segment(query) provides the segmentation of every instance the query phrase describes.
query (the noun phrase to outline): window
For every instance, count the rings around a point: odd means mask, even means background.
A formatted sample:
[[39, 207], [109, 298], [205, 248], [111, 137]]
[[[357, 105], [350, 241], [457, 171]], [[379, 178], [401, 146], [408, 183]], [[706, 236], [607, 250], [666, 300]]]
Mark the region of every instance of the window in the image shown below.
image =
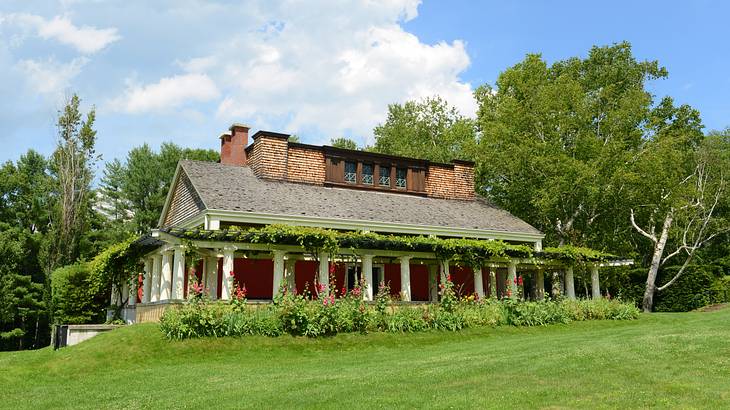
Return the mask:
[[361, 180], [362, 184], [371, 185], [373, 184], [373, 165], [371, 164], [363, 164], [362, 167], [362, 171]]
[[356, 183], [356, 170], [357, 166], [355, 162], [345, 162], [344, 173], [344, 178], [345, 182], [350, 183]]
[[382, 186], [388, 187], [391, 185], [390, 176], [390, 167], [381, 166], [380, 168], [379, 177], [379, 185]]
[[404, 168], [397, 168], [396, 171], [396, 179], [395, 184], [396, 188], [405, 189], [406, 187], [406, 182], [407, 170]]

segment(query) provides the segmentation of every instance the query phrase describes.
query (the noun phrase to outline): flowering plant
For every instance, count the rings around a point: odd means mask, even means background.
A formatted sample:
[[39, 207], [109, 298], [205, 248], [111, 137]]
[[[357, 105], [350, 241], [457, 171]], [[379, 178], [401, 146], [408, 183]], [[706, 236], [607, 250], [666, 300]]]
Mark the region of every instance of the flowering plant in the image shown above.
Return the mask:
[[457, 298], [454, 289], [454, 285], [450, 274], [446, 276], [446, 277], [444, 282], [439, 285], [440, 290], [439, 293], [441, 297], [441, 306], [445, 312], [453, 312], [455, 306], [457, 301]]

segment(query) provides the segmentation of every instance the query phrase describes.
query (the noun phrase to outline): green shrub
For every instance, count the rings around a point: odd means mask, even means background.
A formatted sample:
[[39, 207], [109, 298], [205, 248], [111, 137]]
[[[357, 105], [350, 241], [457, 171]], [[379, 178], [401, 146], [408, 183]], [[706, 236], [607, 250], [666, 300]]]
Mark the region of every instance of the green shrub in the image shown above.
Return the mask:
[[169, 339], [181, 339], [210, 336], [214, 337], [256, 335], [276, 336], [286, 333], [299, 336], [318, 337], [351, 332], [381, 331], [405, 333], [429, 330], [455, 331], [466, 328], [498, 326], [502, 325], [535, 326], [584, 320], [628, 320], [637, 318], [640, 312], [633, 304], [612, 300], [548, 300], [537, 302], [523, 302], [509, 299], [501, 301], [491, 299], [475, 301], [469, 300], [456, 301], [447, 309], [441, 304], [416, 306], [405, 304], [389, 305], [384, 307], [382, 303], [366, 304], [358, 292], [339, 299], [329, 295], [316, 300], [310, 300], [302, 296], [288, 294], [277, 298], [276, 302], [263, 308], [242, 308], [226, 303], [201, 301], [184, 305], [180, 308], [167, 310], [161, 320], [161, 330]]
[[[669, 287], [662, 291], [655, 294], [656, 301], [653, 309], [658, 312], [683, 312], [693, 310], [709, 304], [710, 300], [708, 291], [710, 290], [715, 280], [715, 278], [708, 266], [701, 265], [701, 266], [696, 265], [687, 267], [686, 271]], [[657, 281], [658, 285], [669, 281], [677, 272], [680, 267], [674, 266], [670, 266], [662, 270]]]
[[54, 320], [56, 323], [71, 324], [102, 323], [106, 320], [106, 308], [109, 303], [109, 294], [105, 292], [99, 292], [93, 281], [90, 267], [88, 263], [80, 263], [56, 269], [51, 276], [52, 299]]

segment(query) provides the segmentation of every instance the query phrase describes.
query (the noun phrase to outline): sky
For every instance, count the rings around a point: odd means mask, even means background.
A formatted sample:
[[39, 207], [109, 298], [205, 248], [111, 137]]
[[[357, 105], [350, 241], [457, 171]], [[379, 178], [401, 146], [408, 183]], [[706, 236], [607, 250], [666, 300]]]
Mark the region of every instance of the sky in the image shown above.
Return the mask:
[[388, 105], [439, 94], [468, 117], [476, 115], [472, 91], [481, 84], [494, 84], [500, 72], [524, 59], [527, 53], [540, 53], [549, 63], [574, 56], [585, 57], [592, 46], [629, 41], [638, 60], [657, 60], [669, 71], [669, 78], [651, 82], [648, 87], [659, 98], [668, 95], [699, 110], [707, 130], [730, 127], [730, 24], [730, 2], [722, 1], [468, 1], [400, 0], [222, 1], [178, 0], [149, 2], [88, 0], [38, 1], [3, 0], [0, 4], [0, 161], [15, 160], [30, 148], [47, 155], [53, 151], [56, 139], [55, 119], [65, 100], [75, 92], [82, 98], [84, 110], [96, 107], [97, 150], [105, 161], [124, 157], [131, 148], [147, 143], [156, 148], [167, 140], [186, 147], [219, 149], [218, 136], [233, 123], [243, 123], [257, 129], [295, 134], [305, 143], [324, 144], [334, 137], [347, 136], [362, 144], [372, 143], [372, 129], [386, 118]]

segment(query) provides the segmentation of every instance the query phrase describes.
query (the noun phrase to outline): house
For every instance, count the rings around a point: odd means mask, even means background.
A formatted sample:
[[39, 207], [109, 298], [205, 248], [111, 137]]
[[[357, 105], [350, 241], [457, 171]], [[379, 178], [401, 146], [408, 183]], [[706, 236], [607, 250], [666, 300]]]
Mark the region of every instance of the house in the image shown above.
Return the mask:
[[[528, 281], [525, 292], [539, 299], [544, 293], [547, 271], [554, 275], [547, 278], [551, 286], [559, 286], [570, 297], [575, 297], [572, 267], [542, 258], [496, 258], [481, 269], [459, 266], [437, 258], [434, 253], [386, 249], [343, 249], [339, 255], [314, 254], [300, 246], [253, 243], [230, 238], [229, 231], [278, 224], [325, 228], [341, 231], [360, 231], [384, 234], [504, 241], [508, 243], [528, 245], [538, 254], [542, 251], [543, 234], [527, 223], [474, 194], [474, 163], [459, 160], [443, 163], [326, 146], [317, 146], [291, 142], [287, 134], [259, 131], [249, 137], [249, 126], [234, 123], [221, 137], [221, 163], [180, 160], [156, 231], [144, 239], [151, 250], [143, 259], [143, 279], [140, 299], [131, 298], [127, 314], [139, 321], [156, 321], [165, 308], [186, 299], [189, 275], [193, 275], [204, 284], [212, 299], [230, 299], [233, 290], [229, 275], [246, 286], [249, 301], [270, 301], [284, 283], [290, 290], [314, 292], [315, 283], [349, 289], [361, 280], [366, 284], [362, 297], [371, 301], [379, 283], [389, 283], [392, 292], [406, 302], [438, 301], [437, 282], [450, 273], [459, 294], [504, 295], [507, 287], [515, 287], [518, 270]], [[597, 263], [592, 266], [594, 297], [600, 296]]]

